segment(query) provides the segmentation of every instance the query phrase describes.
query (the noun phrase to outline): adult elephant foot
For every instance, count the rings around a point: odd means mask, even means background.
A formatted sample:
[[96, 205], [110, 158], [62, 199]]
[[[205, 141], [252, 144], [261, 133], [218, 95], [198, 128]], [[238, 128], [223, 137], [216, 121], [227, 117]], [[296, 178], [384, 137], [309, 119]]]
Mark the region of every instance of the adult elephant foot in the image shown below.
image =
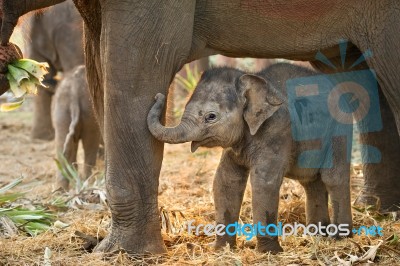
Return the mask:
[[[161, 227], [159, 217], [157, 193], [158, 189], [158, 175], [161, 166], [162, 144], [153, 142], [153, 148], [146, 145], [140, 147], [136, 142], [135, 149], [141, 149], [137, 154], [154, 154], [154, 158], [150, 157], [143, 158], [138, 159], [135, 150], [130, 149], [125, 151], [118, 149], [115, 144], [122, 140], [114, 137], [109, 138], [115, 140], [114, 145], [106, 147], [107, 153], [106, 185], [108, 205], [111, 211], [111, 225], [109, 235], [100, 243], [96, 249], [97, 252], [112, 252], [121, 249], [125, 250], [128, 254], [158, 254], [166, 252], [161, 234]], [[153, 140], [148, 136], [142, 136], [139, 141], [149, 144]], [[143, 165], [148, 163], [154, 165], [154, 170], [148, 169], [143, 169]], [[141, 100], [141, 102], [146, 102], [150, 104], [153, 97]], [[129, 129], [132, 129], [136, 123], [126, 124]], [[127, 133], [123, 139], [127, 139], [129, 134]]]
[[166, 253], [166, 249], [164, 243], [158, 239], [157, 241], [151, 238], [141, 238], [136, 235], [132, 234], [132, 230], [128, 229], [118, 229], [116, 228], [111, 231], [109, 235], [98, 244], [94, 250], [94, 252], [107, 253], [112, 253], [124, 250], [130, 254], [161, 254]]

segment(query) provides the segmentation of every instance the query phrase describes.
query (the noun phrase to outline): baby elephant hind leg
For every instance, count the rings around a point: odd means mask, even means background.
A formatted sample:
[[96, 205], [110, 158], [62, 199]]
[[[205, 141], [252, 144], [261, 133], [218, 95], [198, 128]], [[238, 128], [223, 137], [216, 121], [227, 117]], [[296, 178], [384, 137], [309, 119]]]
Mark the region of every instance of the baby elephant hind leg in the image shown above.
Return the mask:
[[[62, 153], [65, 158], [67, 163], [71, 165], [77, 161], [78, 144], [81, 137], [81, 133], [80, 112], [79, 107], [76, 103], [72, 103], [69, 109], [71, 117], [69, 121], [71, 121], [69, 127], [67, 135], [66, 135]], [[68, 188], [69, 181], [63, 176], [59, 172], [58, 182], [62, 185], [61, 187], [65, 189]], [[63, 166], [64, 168], [67, 166]]]
[[[63, 161], [61, 157], [63, 156], [65, 157], [64, 152], [63, 154], [66, 136], [68, 135], [69, 129], [70, 120], [71, 120], [69, 113], [60, 112], [56, 112], [53, 116], [53, 118], [55, 129], [56, 151], [56, 155], [60, 163]], [[56, 176], [56, 188], [60, 188], [67, 191], [69, 184], [69, 180], [64, 176], [60, 170], [58, 170]], [[70, 157], [65, 159], [70, 162], [73, 162], [75, 158]], [[61, 164], [60, 167], [64, 167]], [[77, 149], [77, 143], [76, 146]], [[75, 149], [75, 147], [72, 148]]]
[[304, 188], [306, 195], [306, 221], [307, 225], [311, 224], [318, 225], [318, 222], [325, 226], [329, 224], [328, 199], [328, 193], [325, 185], [322, 181], [319, 175], [315, 180], [308, 182], [301, 182], [301, 184]]
[[[330, 169], [324, 169], [321, 175], [322, 179], [325, 184], [330, 197], [330, 199], [333, 211], [333, 215], [331, 218], [331, 223], [337, 225], [347, 226], [350, 231], [348, 236], [351, 236], [352, 224], [351, 200], [350, 195], [350, 165], [347, 163], [340, 166]], [[334, 236], [339, 238], [339, 231]]]
[[85, 122], [82, 139], [82, 143], [84, 151], [84, 178], [88, 178], [91, 176], [93, 167], [96, 165], [96, 161], [99, 148], [100, 140], [100, 135], [99, 128], [93, 116], [90, 122], [86, 123]]

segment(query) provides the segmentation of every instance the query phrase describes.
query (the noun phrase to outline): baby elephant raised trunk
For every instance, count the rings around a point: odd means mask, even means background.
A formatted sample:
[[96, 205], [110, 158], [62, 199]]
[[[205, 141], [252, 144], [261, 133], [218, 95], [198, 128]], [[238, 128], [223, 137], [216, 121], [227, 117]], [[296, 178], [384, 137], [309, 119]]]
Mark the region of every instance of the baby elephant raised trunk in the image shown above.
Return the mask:
[[194, 135], [196, 125], [189, 119], [183, 117], [181, 122], [178, 126], [174, 127], [166, 127], [161, 124], [160, 121], [161, 116], [164, 109], [165, 101], [166, 97], [162, 94], [158, 93], [155, 97], [156, 102], [155, 103], [148, 114], [147, 121], [148, 127], [152, 135], [157, 139], [163, 142], [174, 144], [187, 142], [191, 141], [196, 140], [195, 133]]

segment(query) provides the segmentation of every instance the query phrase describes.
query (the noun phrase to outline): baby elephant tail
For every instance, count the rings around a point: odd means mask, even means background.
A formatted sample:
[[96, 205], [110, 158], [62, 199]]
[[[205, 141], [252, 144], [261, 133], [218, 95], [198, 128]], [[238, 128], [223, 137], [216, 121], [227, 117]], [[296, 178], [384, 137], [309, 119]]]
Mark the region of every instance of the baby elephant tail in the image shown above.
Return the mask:
[[71, 101], [70, 106], [71, 122], [69, 127], [69, 131], [66, 137], [63, 150], [63, 153], [66, 158], [70, 158], [70, 157], [74, 151], [74, 148], [79, 140], [79, 131], [78, 129], [80, 117], [80, 109], [79, 102], [77, 101]]

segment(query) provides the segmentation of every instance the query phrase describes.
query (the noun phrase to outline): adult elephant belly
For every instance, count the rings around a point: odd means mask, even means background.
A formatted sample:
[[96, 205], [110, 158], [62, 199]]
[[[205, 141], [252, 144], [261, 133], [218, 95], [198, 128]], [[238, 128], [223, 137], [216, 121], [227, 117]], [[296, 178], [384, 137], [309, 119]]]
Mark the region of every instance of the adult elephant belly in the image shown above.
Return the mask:
[[[197, 1], [194, 26], [194, 38], [192, 50], [192, 56], [198, 56], [204, 53], [219, 53], [233, 57], [282, 58], [311, 61], [318, 50], [336, 45], [340, 39], [350, 37], [349, 26], [351, 17], [340, 9], [341, 0], [336, 3], [319, 0], [313, 1], [312, 5], [307, 0], [287, 1], [281, 1], [274, 3], [263, 1], [227, 1], [218, 0], [214, 1]], [[333, 19], [338, 23], [332, 23]]]

